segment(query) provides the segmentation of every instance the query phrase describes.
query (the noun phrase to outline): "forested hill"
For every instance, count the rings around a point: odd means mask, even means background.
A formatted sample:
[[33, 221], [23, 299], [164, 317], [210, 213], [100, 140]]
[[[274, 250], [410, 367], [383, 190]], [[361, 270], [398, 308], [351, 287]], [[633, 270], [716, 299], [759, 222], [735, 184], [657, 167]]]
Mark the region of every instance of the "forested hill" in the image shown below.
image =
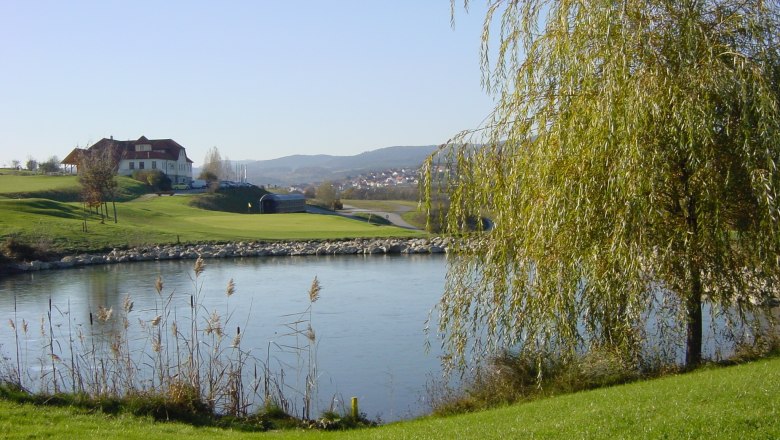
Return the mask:
[[285, 185], [316, 182], [353, 176], [365, 171], [395, 168], [419, 167], [428, 155], [435, 151], [438, 146], [431, 145], [427, 146], [400, 146], [388, 147], [362, 153], [352, 156], [312, 155], [293, 155], [270, 160], [254, 161], [240, 161], [247, 167], [247, 180], [258, 185], [272, 184], [277, 185]]

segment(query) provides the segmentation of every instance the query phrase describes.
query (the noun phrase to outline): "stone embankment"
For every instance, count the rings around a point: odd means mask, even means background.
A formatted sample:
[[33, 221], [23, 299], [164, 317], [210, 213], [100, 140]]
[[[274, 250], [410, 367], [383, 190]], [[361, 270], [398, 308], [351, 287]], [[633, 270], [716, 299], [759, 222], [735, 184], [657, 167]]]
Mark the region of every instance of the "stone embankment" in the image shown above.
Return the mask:
[[359, 239], [339, 241], [301, 241], [279, 242], [245, 242], [222, 244], [164, 245], [125, 249], [115, 249], [106, 254], [85, 254], [65, 256], [59, 261], [48, 262], [38, 261], [18, 263], [11, 266], [12, 271], [22, 272], [55, 269], [61, 269], [81, 266], [139, 261], [209, 258], [225, 258], [283, 256], [396, 254], [439, 254], [448, 252], [449, 239], [441, 237], [421, 239]]

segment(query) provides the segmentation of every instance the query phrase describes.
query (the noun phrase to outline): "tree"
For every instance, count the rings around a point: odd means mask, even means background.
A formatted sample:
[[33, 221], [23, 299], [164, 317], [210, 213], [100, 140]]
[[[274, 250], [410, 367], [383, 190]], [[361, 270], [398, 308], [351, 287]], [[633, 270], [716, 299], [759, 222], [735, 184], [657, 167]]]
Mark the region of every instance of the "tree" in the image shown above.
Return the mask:
[[234, 181], [237, 180], [237, 174], [233, 164], [227, 156], [225, 156], [222, 161], [221, 165], [221, 172], [220, 174], [224, 180]]
[[216, 145], [207, 151], [199, 178], [210, 183], [221, 179], [224, 170], [222, 162], [222, 158]]
[[34, 159], [31, 157], [29, 157], [25, 164], [26, 169], [30, 171], [35, 171], [38, 167], [38, 162]]
[[153, 191], [169, 191], [172, 187], [172, 181], [167, 175], [160, 170], [153, 169], [151, 170], [137, 170], [132, 173], [132, 178], [149, 185]]
[[86, 150], [80, 157], [78, 168], [79, 175], [78, 179], [82, 186], [82, 199], [87, 207], [99, 209], [102, 223], [108, 214], [107, 203], [108, 199], [112, 200], [114, 219], [114, 223], [118, 222], [115, 202], [116, 192], [118, 185], [115, 178], [119, 163], [119, 150], [113, 146], [100, 149]]
[[316, 198], [326, 206], [330, 207], [332, 209], [336, 209], [336, 203], [338, 199], [336, 187], [333, 183], [334, 182], [326, 181], [319, 185], [316, 189]]
[[60, 162], [57, 156], [52, 156], [44, 162], [40, 163], [38, 167], [39, 167], [40, 171], [44, 173], [53, 173], [59, 171], [60, 167]]
[[440, 310], [439, 328], [453, 363], [465, 364], [470, 350], [478, 356], [510, 347], [540, 358], [552, 352], [566, 359], [593, 348], [608, 347], [639, 361], [648, 327], [673, 326], [658, 343], [685, 345], [685, 365], [694, 366], [702, 360], [703, 313], [722, 317], [736, 334], [745, 323], [757, 327], [763, 309], [752, 306], [777, 293], [780, 256], [780, 74], [778, 2], [757, 0], [685, 1], [634, 0], [614, 1], [521, 0], [516, 2], [490, 1], [484, 27], [482, 60], [483, 84], [496, 98], [496, 107], [483, 127], [456, 135], [427, 162], [424, 185], [429, 208], [440, 189], [452, 202], [447, 220], [450, 230], [461, 230], [468, 217], [489, 211], [495, 223], [490, 233], [458, 240]]

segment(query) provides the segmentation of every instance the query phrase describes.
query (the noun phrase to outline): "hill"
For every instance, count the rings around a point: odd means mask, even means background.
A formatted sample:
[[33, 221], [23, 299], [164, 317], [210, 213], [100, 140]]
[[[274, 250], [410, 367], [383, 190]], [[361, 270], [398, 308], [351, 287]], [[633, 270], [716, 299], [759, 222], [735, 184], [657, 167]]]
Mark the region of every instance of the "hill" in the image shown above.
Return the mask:
[[241, 162], [246, 165], [248, 181], [258, 185], [287, 185], [305, 183], [311, 183], [344, 178], [351, 175], [356, 175], [366, 171], [379, 170], [385, 170], [391, 168], [415, 168], [420, 166], [428, 155], [435, 151], [438, 146], [431, 145], [427, 146], [393, 146], [365, 152], [351, 156], [313, 155], [293, 155], [269, 160]]
[[[19, 174], [0, 174], [0, 198], [18, 199], [31, 198], [38, 198], [64, 202], [76, 202], [81, 200], [81, 188], [76, 175], [41, 175]], [[150, 187], [129, 177], [119, 176], [116, 181], [118, 185], [116, 201], [128, 201], [151, 191]]]

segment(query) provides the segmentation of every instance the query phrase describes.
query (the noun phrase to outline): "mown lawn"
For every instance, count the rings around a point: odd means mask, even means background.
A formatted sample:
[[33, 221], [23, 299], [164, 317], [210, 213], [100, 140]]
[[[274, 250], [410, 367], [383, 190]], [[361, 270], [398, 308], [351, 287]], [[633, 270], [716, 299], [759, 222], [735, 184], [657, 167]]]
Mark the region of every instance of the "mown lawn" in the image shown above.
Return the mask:
[[331, 239], [365, 237], [417, 236], [423, 233], [390, 226], [378, 226], [336, 216], [304, 214], [246, 215], [203, 210], [191, 207], [187, 203], [192, 196], [152, 196], [117, 204], [118, 224], [109, 219], [102, 225], [98, 216], [93, 215], [87, 220], [88, 233], [82, 231], [84, 213], [79, 204], [58, 202], [45, 199], [0, 199], [0, 240], [10, 235], [17, 235], [27, 240], [45, 244], [55, 250], [67, 252], [94, 250], [116, 247], [185, 242], [308, 239]]
[[343, 204], [353, 206], [357, 208], [370, 210], [374, 211], [391, 212], [401, 213], [404, 212], [417, 210], [418, 202], [402, 200], [363, 200], [352, 199], [348, 200], [342, 200]]
[[394, 439], [398, 438], [453, 439], [495, 439], [518, 438], [553, 439], [585, 438], [592, 439], [630, 438], [673, 439], [685, 438], [708, 439], [761, 439], [780, 438], [780, 359], [775, 358], [727, 368], [706, 368], [693, 373], [597, 390], [555, 397], [483, 412], [444, 418], [428, 418], [392, 424], [378, 428], [335, 433], [321, 432], [288, 431], [265, 433], [248, 433], [209, 428], [199, 428], [177, 423], [162, 423], [140, 418], [91, 414], [71, 408], [39, 407], [0, 401], [0, 435], [4, 438], [119, 438], [135, 439], [166, 438], [186, 439], [193, 438], [301, 438]]
[[418, 209], [418, 202], [402, 200], [342, 200], [345, 205], [353, 206], [356, 208], [382, 212], [392, 212], [400, 215], [404, 221], [421, 230], [425, 230], [426, 226], [426, 214]]
[[[75, 175], [35, 175], [20, 173], [18, 174], [0, 174], [0, 197], [12, 199], [33, 198], [43, 198], [57, 201], [70, 202], [79, 201], [81, 196], [81, 187]], [[129, 177], [117, 177], [117, 200], [124, 201], [133, 199], [148, 191], [148, 186]]]
[[0, 194], [30, 193], [34, 192], [56, 190], [60, 190], [68, 188], [74, 188], [79, 186], [76, 175], [51, 176], [43, 175], [3, 174], [0, 178]]

